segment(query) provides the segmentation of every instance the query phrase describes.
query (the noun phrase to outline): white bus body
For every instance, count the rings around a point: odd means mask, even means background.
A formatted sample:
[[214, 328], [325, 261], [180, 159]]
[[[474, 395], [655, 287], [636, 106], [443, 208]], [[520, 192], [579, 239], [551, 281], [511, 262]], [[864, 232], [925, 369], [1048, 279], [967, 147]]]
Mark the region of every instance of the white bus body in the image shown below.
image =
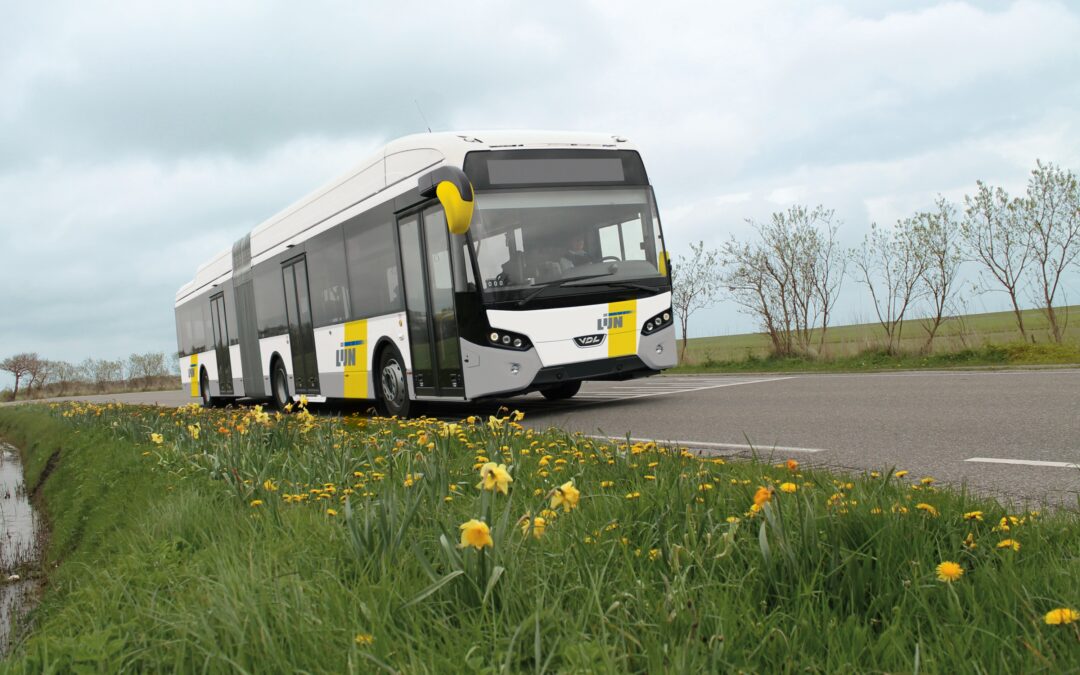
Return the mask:
[[[413, 400], [465, 400], [540, 391], [550, 398], [572, 397], [583, 380], [632, 378], [654, 374], [676, 364], [668, 263], [653, 194], [637, 151], [622, 138], [597, 134], [504, 131], [424, 134], [397, 139], [336, 180], [260, 224], [232, 247], [203, 265], [175, 297], [181, 378], [191, 395], [208, 403], [232, 397], [271, 397], [280, 406], [302, 394], [315, 401], [333, 398], [378, 400], [388, 414], [406, 414]], [[475, 208], [466, 234], [449, 233], [443, 204], [421, 188], [443, 166], [464, 174], [475, 191]]]

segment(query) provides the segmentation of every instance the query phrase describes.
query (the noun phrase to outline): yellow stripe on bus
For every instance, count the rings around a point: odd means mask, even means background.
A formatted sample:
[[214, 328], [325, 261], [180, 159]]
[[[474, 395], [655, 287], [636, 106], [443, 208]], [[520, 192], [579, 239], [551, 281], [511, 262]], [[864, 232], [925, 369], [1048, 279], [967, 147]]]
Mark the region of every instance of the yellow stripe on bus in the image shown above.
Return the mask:
[[195, 397], [200, 397], [199, 382], [198, 354], [194, 354], [190, 356], [190, 396]]
[[636, 300], [625, 301], [609, 303], [608, 307], [609, 323], [610, 327], [608, 333], [608, 357], [616, 357], [637, 354]]
[[366, 319], [346, 323], [344, 329], [344, 341], [342, 346], [344, 358], [344, 397], [349, 398], [368, 398], [368, 380], [367, 359], [368, 351], [367, 324]]

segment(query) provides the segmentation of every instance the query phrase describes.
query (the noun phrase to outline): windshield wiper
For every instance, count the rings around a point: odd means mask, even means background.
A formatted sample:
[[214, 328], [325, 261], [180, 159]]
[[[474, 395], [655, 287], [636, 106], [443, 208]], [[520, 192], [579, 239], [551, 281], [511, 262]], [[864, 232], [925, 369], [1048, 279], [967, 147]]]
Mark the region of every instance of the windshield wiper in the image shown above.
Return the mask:
[[657, 288], [645, 284], [624, 280], [616, 280], [612, 281], [603, 281], [584, 284], [565, 284], [569, 286], [579, 287], [587, 287], [605, 285], [616, 286], [648, 291], [658, 292]]
[[610, 276], [615, 273], [615, 270], [610, 270], [605, 272], [596, 274], [578, 276], [556, 282], [549, 283], [542, 286], [518, 301], [517, 306], [519, 307], [523, 306], [540, 295], [549, 288], [558, 287], [563, 287], [569, 285], [573, 282], [602, 277]]

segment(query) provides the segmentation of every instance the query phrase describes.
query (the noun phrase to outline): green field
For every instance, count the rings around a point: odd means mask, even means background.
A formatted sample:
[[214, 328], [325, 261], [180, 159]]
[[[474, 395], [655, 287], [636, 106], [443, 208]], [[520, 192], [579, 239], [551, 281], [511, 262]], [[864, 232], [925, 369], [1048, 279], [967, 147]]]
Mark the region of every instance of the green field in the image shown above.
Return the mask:
[[[837, 326], [828, 328], [824, 347], [816, 358], [774, 359], [770, 357], [770, 342], [764, 333], [756, 333], [689, 339], [684, 370], [754, 370], [767, 369], [852, 370], [890, 368], [1056, 364], [1080, 363], [1080, 305], [1058, 308], [1060, 320], [1067, 321], [1064, 344], [1054, 344], [1048, 332], [1046, 316], [1039, 310], [1022, 311], [1028, 336], [1027, 341], [1022, 341], [1012, 312], [981, 313], [951, 318], [940, 327], [931, 354], [924, 353], [926, 333], [920, 320], [906, 321], [903, 326], [899, 354], [887, 355], [884, 330], [876, 323]], [[814, 331], [814, 344], [819, 340], [820, 332]]]
[[267, 415], [259, 409], [211, 410], [68, 404], [0, 409], [0, 434], [23, 449], [28, 483], [50, 523], [43, 598], [28, 632], [3, 664], [7, 672], [735, 672], [1063, 672], [1080, 664], [1080, 518], [1075, 511], [1031, 512], [989, 501], [889, 467], [862, 475], [833, 474], [786, 463], [783, 457], [727, 463], [649, 444], [602, 443], [558, 431], [523, 429], [518, 415], [461, 422]]

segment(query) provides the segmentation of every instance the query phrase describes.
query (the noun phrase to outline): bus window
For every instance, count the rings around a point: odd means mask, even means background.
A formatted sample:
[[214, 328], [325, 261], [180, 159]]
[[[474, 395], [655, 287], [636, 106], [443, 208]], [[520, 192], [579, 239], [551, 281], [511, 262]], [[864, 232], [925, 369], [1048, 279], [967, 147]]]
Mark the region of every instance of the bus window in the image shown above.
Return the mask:
[[604, 227], [599, 230], [601, 253], [602, 257], [613, 257], [621, 259], [623, 258], [621, 241], [618, 224]]
[[644, 247], [645, 238], [642, 226], [641, 217], [622, 223], [620, 227], [624, 252], [622, 256], [623, 260], [646, 260], [646, 255]]
[[343, 322], [347, 319], [349, 310], [349, 293], [347, 287], [346, 263], [343, 238], [341, 228], [335, 228], [320, 235], [307, 244], [308, 274], [310, 286], [313, 318], [315, 326], [319, 327]]
[[345, 224], [345, 252], [348, 266], [349, 288], [352, 305], [352, 318], [361, 318], [384, 315], [400, 310], [403, 306], [403, 299], [400, 291], [392, 216], [385, 220], [372, 222], [372, 216], [364, 215]]

